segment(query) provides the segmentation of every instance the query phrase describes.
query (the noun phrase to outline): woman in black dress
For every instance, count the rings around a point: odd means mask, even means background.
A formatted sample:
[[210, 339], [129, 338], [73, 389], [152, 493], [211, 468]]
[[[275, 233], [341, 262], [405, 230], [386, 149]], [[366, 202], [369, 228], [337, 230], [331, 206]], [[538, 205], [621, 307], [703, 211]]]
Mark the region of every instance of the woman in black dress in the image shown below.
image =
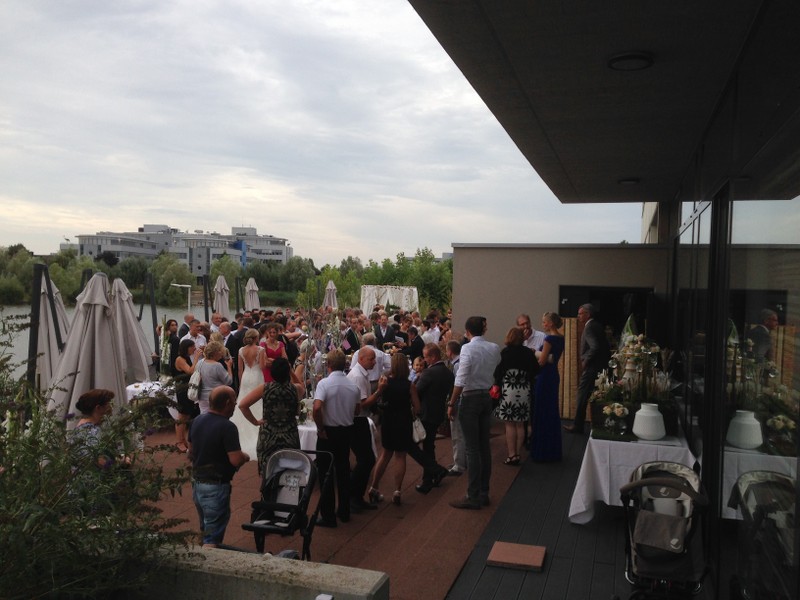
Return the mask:
[[188, 386], [189, 380], [194, 371], [196, 363], [200, 356], [200, 351], [196, 349], [195, 341], [189, 339], [184, 339], [179, 343], [178, 352], [172, 371], [176, 393], [178, 416], [175, 427], [177, 441], [176, 446], [180, 452], [188, 452], [187, 438], [188, 424], [195, 417], [199, 415], [199, 406], [194, 402], [188, 399]]
[[416, 391], [409, 380], [409, 371], [408, 360], [405, 354], [397, 353], [392, 355], [390, 377], [382, 376], [378, 383], [379, 402], [383, 409], [383, 416], [381, 422], [381, 437], [382, 451], [373, 471], [373, 477], [369, 495], [371, 501], [378, 501], [383, 498], [378, 489], [382, 477], [391, 459], [393, 463], [395, 489], [392, 500], [396, 505], [401, 503], [401, 489], [406, 470], [406, 453], [412, 442], [412, 420], [419, 411], [419, 402]]

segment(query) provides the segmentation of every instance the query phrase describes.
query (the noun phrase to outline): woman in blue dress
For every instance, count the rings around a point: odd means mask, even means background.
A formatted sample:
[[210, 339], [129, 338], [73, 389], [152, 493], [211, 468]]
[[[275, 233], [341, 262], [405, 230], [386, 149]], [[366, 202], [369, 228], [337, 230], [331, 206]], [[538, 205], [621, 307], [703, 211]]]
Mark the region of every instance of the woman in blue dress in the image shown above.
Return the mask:
[[534, 405], [533, 409], [530, 456], [533, 461], [560, 461], [562, 457], [561, 422], [558, 403], [560, 380], [558, 369], [558, 363], [564, 351], [564, 337], [557, 332], [563, 321], [557, 313], [549, 312], [543, 315], [542, 326], [546, 335], [542, 348], [536, 354], [541, 370], [536, 380]]

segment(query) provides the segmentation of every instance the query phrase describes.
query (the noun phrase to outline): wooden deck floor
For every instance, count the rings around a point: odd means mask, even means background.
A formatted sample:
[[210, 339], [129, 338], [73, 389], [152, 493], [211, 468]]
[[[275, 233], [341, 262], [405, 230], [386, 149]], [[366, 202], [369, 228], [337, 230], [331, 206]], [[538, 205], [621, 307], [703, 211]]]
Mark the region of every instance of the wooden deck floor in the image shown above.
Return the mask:
[[[563, 436], [564, 457], [561, 463], [545, 464], [524, 461], [520, 468], [508, 467], [501, 463], [506, 454], [502, 423], [493, 424], [492, 435], [493, 470], [490, 507], [477, 511], [454, 510], [447, 502], [464, 495], [467, 477], [445, 478], [441, 487], [424, 496], [413, 491], [422, 470], [409, 458], [401, 507], [384, 501], [379, 510], [353, 515], [351, 522], [332, 529], [317, 528], [313, 533], [312, 557], [314, 561], [382, 571], [389, 575], [391, 600], [503, 600], [526, 599], [610, 600], [615, 594], [626, 599], [632, 590], [624, 578], [624, 525], [622, 508], [598, 505], [593, 522], [586, 525], [572, 525], [567, 518], [572, 491], [580, 469], [587, 437], [567, 434]], [[240, 529], [239, 524], [249, 519], [249, 503], [258, 497], [259, 479], [254, 461], [243, 467], [235, 477], [232, 500], [232, 519], [224, 542], [245, 551], [255, 551], [252, 535]], [[547, 555], [542, 572], [529, 572], [486, 565], [486, 559], [495, 540], [547, 546]], [[167, 515], [186, 517], [191, 527], [196, 528], [196, 517], [189, 486], [180, 497], [164, 499], [160, 504]], [[274, 553], [286, 548], [300, 549], [301, 539], [267, 537], [267, 550]], [[439, 464], [449, 465], [452, 452], [448, 437], [436, 442]], [[389, 471], [382, 486], [385, 494], [391, 490], [391, 476]], [[161, 433], [152, 442], [169, 442], [172, 434]], [[178, 454], [169, 459], [186, 460]]]
[[[529, 600], [610, 600], [616, 597], [626, 599], [634, 590], [624, 577], [626, 535], [624, 509], [598, 503], [593, 521], [584, 525], [571, 524], [567, 516], [573, 489], [579, 473], [587, 440], [587, 436], [563, 434], [564, 457], [561, 463], [550, 464], [525, 462], [477, 543], [446, 598], [456, 600], [524, 599]], [[495, 541], [546, 546], [547, 552], [543, 570], [535, 572], [486, 565], [486, 559]], [[713, 596], [706, 585], [697, 599], [708, 599]]]

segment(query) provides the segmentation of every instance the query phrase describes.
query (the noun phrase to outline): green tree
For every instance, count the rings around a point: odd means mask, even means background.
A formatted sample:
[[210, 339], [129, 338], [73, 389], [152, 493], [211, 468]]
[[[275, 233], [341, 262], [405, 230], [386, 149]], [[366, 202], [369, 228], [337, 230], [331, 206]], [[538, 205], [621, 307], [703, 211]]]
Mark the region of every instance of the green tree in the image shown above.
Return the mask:
[[212, 289], [219, 275], [224, 275], [229, 287], [232, 289], [237, 277], [239, 277], [242, 271], [240, 264], [232, 259], [230, 255], [225, 254], [211, 264], [210, 277]]
[[146, 275], [152, 262], [143, 257], [128, 257], [119, 262], [116, 269], [118, 276], [125, 282], [127, 287], [132, 290], [139, 288], [144, 285]]
[[77, 260], [78, 256], [76, 250], [72, 248], [61, 249], [57, 254], [50, 257], [47, 261], [48, 265], [57, 264], [63, 268], [66, 269]]
[[172, 283], [179, 284], [192, 284], [194, 279], [187, 265], [180, 262], [175, 255], [163, 251], [153, 262], [151, 267], [156, 289], [156, 302], [168, 306], [179, 306], [186, 302], [186, 289], [171, 286]]
[[342, 260], [338, 270], [344, 276], [351, 272], [355, 273], [355, 277], [360, 279], [362, 277], [364, 270], [361, 260], [357, 257], [348, 256], [347, 258]]
[[252, 277], [255, 281], [260, 290], [278, 290], [280, 285], [280, 279], [283, 266], [280, 262], [273, 261], [265, 262], [253, 262], [247, 265], [242, 272], [242, 277], [246, 280]]
[[299, 257], [293, 257], [288, 260], [281, 273], [280, 282], [280, 289], [283, 291], [301, 291], [305, 289], [307, 280], [315, 276], [315, 268], [310, 260]]
[[0, 275], [0, 306], [6, 305], [17, 305], [25, 303], [26, 295], [26, 290], [18, 279], [10, 275]]
[[116, 254], [110, 251], [103, 251], [94, 258], [96, 262], [102, 261], [103, 262], [110, 267], [114, 267], [119, 263], [119, 259]]

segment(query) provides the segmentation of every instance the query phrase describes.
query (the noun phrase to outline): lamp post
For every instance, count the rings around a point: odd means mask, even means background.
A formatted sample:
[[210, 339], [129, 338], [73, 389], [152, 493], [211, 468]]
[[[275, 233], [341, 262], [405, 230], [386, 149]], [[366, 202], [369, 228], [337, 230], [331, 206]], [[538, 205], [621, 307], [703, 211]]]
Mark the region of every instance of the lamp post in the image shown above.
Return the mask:
[[170, 286], [174, 287], [183, 288], [187, 288], [187, 313], [191, 313], [191, 285], [187, 284], [181, 284], [171, 283]]

